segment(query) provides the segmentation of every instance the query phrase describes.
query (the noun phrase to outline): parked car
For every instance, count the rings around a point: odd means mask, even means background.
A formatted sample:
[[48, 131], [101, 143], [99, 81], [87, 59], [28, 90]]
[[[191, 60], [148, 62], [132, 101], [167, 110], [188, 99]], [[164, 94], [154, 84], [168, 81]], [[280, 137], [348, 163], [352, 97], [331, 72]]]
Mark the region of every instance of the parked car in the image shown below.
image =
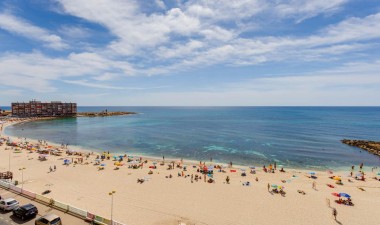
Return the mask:
[[19, 206], [19, 202], [16, 200], [12, 198], [6, 198], [8, 199], [4, 199], [0, 200], [0, 209], [4, 210], [2, 211], [7, 211], [12, 210], [17, 207]]
[[62, 222], [60, 217], [54, 214], [48, 214], [41, 217], [35, 221], [35, 225], [62, 225]]
[[36, 217], [38, 213], [38, 209], [32, 204], [28, 204], [20, 207], [15, 208], [13, 211], [13, 215], [22, 219], [23, 220], [27, 218], [29, 218]]

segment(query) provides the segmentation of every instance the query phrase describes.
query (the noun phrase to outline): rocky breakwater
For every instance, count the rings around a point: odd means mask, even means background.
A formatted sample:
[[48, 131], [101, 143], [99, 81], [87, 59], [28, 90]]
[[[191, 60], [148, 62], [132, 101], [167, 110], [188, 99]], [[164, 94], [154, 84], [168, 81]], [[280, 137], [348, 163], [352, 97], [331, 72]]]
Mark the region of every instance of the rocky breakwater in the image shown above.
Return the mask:
[[380, 156], [380, 142], [371, 141], [365, 140], [356, 140], [343, 139], [341, 142], [348, 145], [358, 147], [369, 152], [378, 156]]
[[79, 112], [78, 114], [77, 112], [77, 117], [98, 117], [115, 116], [130, 115], [137, 114], [136, 112]]

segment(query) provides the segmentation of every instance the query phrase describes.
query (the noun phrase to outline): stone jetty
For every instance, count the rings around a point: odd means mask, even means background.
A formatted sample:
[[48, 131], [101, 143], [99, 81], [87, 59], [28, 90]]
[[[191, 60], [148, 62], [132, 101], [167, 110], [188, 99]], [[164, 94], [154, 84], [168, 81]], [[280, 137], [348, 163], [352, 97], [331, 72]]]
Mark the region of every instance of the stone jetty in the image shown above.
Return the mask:
[[341, 142], [348, 145], [357, 147], [367, 151], [378, 156], [380, 156], [380, 142], [364, 140], [356, 140], [342, 139]]
[[107, 112], [103, 111], [101, 112], [79, 112], [77, 113], [77, 117], [99, 117], [114, 116], [118, 116], [127, 115], [138, 114], [135, 112]]

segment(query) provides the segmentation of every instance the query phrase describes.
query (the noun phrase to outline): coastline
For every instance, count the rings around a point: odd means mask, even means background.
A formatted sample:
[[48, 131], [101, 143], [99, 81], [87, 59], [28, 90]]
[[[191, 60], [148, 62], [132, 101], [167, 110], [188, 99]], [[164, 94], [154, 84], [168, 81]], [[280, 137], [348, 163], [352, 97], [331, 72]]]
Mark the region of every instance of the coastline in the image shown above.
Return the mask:
[[[310, 165], [312, 166], [306, 166], [309, 168], [305, 168], [305, 166], [301, 166], [297, 167], [293, 166], [286, 166], [287, 170], [300, 171], [306, 172], [311, 170], [316, 171], [323, 172], [327, 170], [333, 170], [339, 172], [347, 171], [349, 167], [344, 166], [334, 167], [329, 167], [323, 168], [316, 166]], [[4, 135], [6, 128], [10, 126], [26, 123], [33, 122], [40, 120], [50, 120], [61, 119], [63, 118], [50, 117], [41, 118], [21, 119], [22, 121], [7, 124], [3, 129], [4, 130], [0, 133]], [[79, 152], [88, 153], [101, 154], [102, 150], [100, 149], [93, 149], [87, 148], [83, 146], [74, 145], [70, 145], [69, 149], [75, 151]], [[138, 157], [142, 157], [149, 160], [157, 162], [162, 161], [162, 157], [150, 155], [140, 152], [133, 152], [131, 155]], [[234, 163], [234, 167], [239, 168], [249, 169], [250, 166], [255, 166], [260, 169], [263, 166], [256, 163], [252, 163], [252, 165], [245, 165]], [[216, 160], [210, 161], [201, 161], [211, 164], [217, 164], [225, 166], [229, 166], [227, 162], [221, 162]], [[186, 164], [199, 164], [198, 160], [183, 158], [183, 162]], [[48, 140], [44, 140], [54, 146], [59, 146], [62, 144]], [[110, 153], [118, 155], [125, 154], [129, 153], [114, 151], [110, 150]], [[177, 161], [181, 158], [169, 157], [165, 156], [166, 160]], [[38, 143], [38, 140], [32, 138], [26, 137], [20, 137], [25, 138], [30, 141], [34, 143]], [[8, 136], [11, 138], [21, 138], [18, 137], [6, 134]], [[280, 168], [283, 165], [279, 165]]]
[[[326, 199], [330, 199], [332, 207], [337, 207], [340, 216], [339, 221], [345, 224], [357, 224], [365, 222], [365, 224], [377, 224], [380, 218], [376, 212], [380, 203], [380, 182], [371, 179], [375, 172], [368, 172], [366, 182], [359, 181], [347, 182], [347, 171], [334, 171], [334, 175], [341, 175], [344, 185], [331, 189], [325, 185], [334, 183], [325, 171], [316, 171], [318, 180], [310, 179], [307, 170], [285, 168], [286, 172], [264, 173], [261, 168], [256, 168], [256, 174], [250, 174], [247, 167], [240, 167], [234, 164], [233, 172], [226, 168], [226, 173], [221, 173], [214, 169], [214, 183], [203, 182], [203, 177], [198, 181], [190, 182], [190, 174], [196, 174], [199, 163], [185, 160], [184, 164], [189, 164], [184, 176], [177, 176], [183, 170], [176, 168], [168, 171], [167, 166], [171, 163], [171, 159], [165, 159], [165, 165], [152, 169], [148, 167], [161, 160], [155, 157], [153, 161], [145, 158], [148, 162], [143, 168], [133, 169], [123, 166], [116, 170], [113, 160], [104, 160], [105, 170], [98, 170], [97, 166], [92, 165], [96, 156], [92, 155], [81, 164], [62, 165], [64, 158], [70, 158], [74, 156], [49, 156], [47, 161], [39, 161], [36, 154], [24, 150], [18, 153], [5, 149], [4, 144], [0, 149], [0, 170], [6, 170], [8, 163], [8, 154], [11, 160], [11, 169], [14, 173], [14, 180], [21, 181], [21, 175], [15, 168], [26, 167], [23, 184], [25, 189], [40, 193], [47, 189], [53, 191], [47, 196], [105, 216], [109, 217], [109, 199], [108, 192], [116, 190], [114, 219], [127, 224], [177, 225], [181, 222], [187, 224], [208, 225], [219, 224], [271, 224], [275, 223], [288, 224], [334, 224], [330, 217], [331, 209], [326, 204]], [[355, 207], [336, 204], [330, 192], [344, 192], [352, 194]], [[267, 183], [284, 186], [286, 193], [285, 197], [267, 191]], [[246, 178], [240, 175], [244, 168], [248, 171]], [[57, 166], [57, 171], [49, 172], [49, 167]], [[225, 179], [227, 175], [231, 178], [230, 184], [226, 184]], [[317, 190], [312, 189], [313, 181], [317, 181]], [[145, 179], [143, 184], [137, 183], [136, 179]], [[297, 190], [305, 191], [306, 195], [299, 194]], [[203, 209], [208, 206], [207, 214]], [[243, 185], [249, 181], [249, 186]], [[206, 162], [207, 167], [212, 163]], [[167, 178], [170, 174], [174, 178]], [[359, 187], [365, 188], [362, 192]], [[147, 173], [151, 170], [152, 174]]]

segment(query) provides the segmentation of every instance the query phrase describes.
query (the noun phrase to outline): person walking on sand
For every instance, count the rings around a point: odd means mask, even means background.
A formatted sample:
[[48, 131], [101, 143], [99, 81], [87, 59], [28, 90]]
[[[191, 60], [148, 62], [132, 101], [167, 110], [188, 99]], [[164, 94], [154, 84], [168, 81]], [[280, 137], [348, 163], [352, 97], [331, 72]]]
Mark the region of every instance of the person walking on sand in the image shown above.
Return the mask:
[[275, 161], [274, 164], [274, 170], [276, 170], [277, 166]]
[[333, 208], [332, 210], [332, 214], [335, 220], [337, 220], [337, 212], [336, 208]]
[[316, 190], [316, 183], [317, 182], [313, 181], [312, 186], [312, 188]]
[[50, 165], [49, 171], [52, 172], [52, 167]]
[[268, 182], [267, 187], [269, 193], [270, 190], [270, 184]]
[[229, 184], [230, 180], [229, 176], [227, 176], [226, 179], [226, 183]]
[[54, 171], [56, 171], [56, 165], [54, 165]]
[[193, 183], [193, 173], [191, 176], [191, 183]]

